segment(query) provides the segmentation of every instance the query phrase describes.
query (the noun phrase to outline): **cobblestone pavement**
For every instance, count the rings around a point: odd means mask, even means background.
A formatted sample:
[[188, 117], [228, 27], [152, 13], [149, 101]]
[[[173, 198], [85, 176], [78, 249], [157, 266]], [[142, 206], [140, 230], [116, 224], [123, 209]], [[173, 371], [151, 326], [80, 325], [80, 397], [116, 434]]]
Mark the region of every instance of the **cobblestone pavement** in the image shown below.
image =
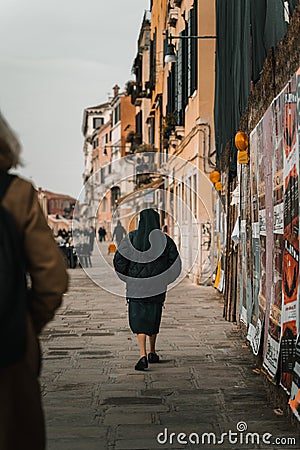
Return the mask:
[[[246, 422], [249, 432], [259, 433], [261, 438], [264, 433], [272, 433], [271, 443], [278, 437], [296, 437], [296, 429], [287, 417], [275, 415], [271, 406], [267, 404], [262, 374], [255, 374], [253, 357], [233, 325], [223, 320], [221, 303], [213, 287], [196, 286], [185, 280], [168, 294], [157, 348], [162, 363], [152, 365], [146, 372], [138, 372], [134, 370], [138, 355], [136, 338], [129, 329], [127, 321], [127, 307], [124, 300], [101, 289], [90, 280], [81, 268], [70, 270], [71, 286], [55, 319], [42, 334], [42, 342], [44, 357], [43, 375], [41, 380], [47, 425], [48, 450], [123, 450], [169, 448], [167, 449], [194, 448], [251, 449], [260, 448], [271, 449], [300, 448], [300, 438], [297, 445], [242, 444], [245, 434], [238, 433], [239, 443], [234, 443], [235, 436], [231, 435], [231, 443], [225, 438], [222, 444], [210, 445], [206, 437], [205, 443], [201, 445], [202, 433], [213, 433], [219, 441], [223, 432], [237, 432], [237, 422]], [[199, 436], [200, 444], [194, 444]], [[157, 435], [162, 432], [158, 443]]]

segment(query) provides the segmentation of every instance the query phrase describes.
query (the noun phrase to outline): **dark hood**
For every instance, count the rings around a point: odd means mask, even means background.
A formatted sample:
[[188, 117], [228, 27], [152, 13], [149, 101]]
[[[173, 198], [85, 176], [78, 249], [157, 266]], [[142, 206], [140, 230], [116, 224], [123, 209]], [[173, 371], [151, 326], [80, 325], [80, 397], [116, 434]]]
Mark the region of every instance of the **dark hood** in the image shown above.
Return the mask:
[[147, 251], [150, 247], [149, 236], [151, 232], [155, 229], [160, 229], [160, 217], [158, 213], [154, 210], [152, 208], [141, 211], [139, 225], [136, 234], [135, 233], [133, 244], [136, 249], [140, 251]]

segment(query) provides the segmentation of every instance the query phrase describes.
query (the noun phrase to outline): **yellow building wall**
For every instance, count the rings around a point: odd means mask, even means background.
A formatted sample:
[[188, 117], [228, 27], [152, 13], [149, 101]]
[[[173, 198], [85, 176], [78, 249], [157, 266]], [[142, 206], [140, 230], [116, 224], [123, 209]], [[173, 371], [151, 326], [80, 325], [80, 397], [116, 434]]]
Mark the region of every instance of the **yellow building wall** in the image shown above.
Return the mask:
[[152, 110], [155, 110], [155, 139], [154, 144], [155, 148], [159, 149], [161, 148], [160, 144], [161, 138], [160, 132], [161, 110], [158, 104], [158, 96], [162, 94], [164, 90], [164, 41], [164, 32], [167, 26], [167, 12], [168, 0], [154, 0], [153, 2], [151, 18], [151, 40], [153, 40], [154, 34], [156, 31], [156, 71], [155, 88], [152, 94]]
[[[208, 153], [214, 151], [214, 129], [213, 122], [215, 67], [215, 57], [216, 39], [198, 39], [197, 53], [198, 59], [197, 89], [189, 99], [185, 111], [185, 127], [176, 127], [172, 142], [175, 145], [169, 145], [168, 152], [179, 157], [169, 164], [169, 174], [175, 169], [175, 180], [169, 179], [169, 194], [173, 191], [174, 195], [178, 195], [193, 211], [196, 223], [192, 223], [186, 212], [181, 213], [176, 202], [172, 206], [174, 216], [181, 219], [180, 227], [173, 222], [169, 216], [167, 221], [170, 226], [169, 230], [183, 250], [183, 258], [189, 263], [197, 252], [196, 244], [192, 241], [194, 230], [197, 226], [201, 235], [202, 225], [208, 222], [212, 213], [212, 186], [208, 180], [208, 174], [212, 170], [207, 163]], [[153, 0], [151, 23], [151, 39], [156, 35], [156, 71], [155, 84], [151, 100], [151, 112], [155, 118], [155, 147], [161, 151], [166, 144], [162, 145], [161, 125], [166, 112], [166, 107], [168, 99], [167, 84], [168, 75], [171, 68], [171, 63], [164, 64], [164, 47], [165, 33], [167, 29], [173, 36], [177, 36], [185, 29], [189, 11], [193, 6], [195, 0], [183, 0], [178, 14], [178, 18], [175, 27], [171, 27], [168, 21], [168, 0]], [[198, 36], [208, 35], [215, 36], [215, 2], [211, 0], [198, 0]], [[191, 271], [191, 278], [195, 281], [199, 280], [203, 261], [200, 255]], [[190, 182], [197, 195], [189, 192], [187, 187]], [[177, 49], [179, 40], [174, 38], [173, 43]], [[169, 195], [168, 210], [172, 207]], [[176, 138], [176, 133], [181, 135], [181, 139]]]

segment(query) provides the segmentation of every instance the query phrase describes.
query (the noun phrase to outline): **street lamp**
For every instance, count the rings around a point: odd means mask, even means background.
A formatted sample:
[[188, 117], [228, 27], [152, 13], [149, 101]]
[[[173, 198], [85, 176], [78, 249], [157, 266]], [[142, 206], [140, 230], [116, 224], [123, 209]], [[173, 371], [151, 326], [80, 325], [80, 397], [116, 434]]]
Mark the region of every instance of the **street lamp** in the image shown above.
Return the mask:
[[[166, 64], [167, 63], [174, 63], [177, 61], [177, 57], [175, 53], [175, 46], [171, 42], [167, 44], [167, 47], [164, 60]], [[170, 37], [169, 38], [170, 40]]]
[[175, 47], [173, 43], [172, 42], [173, 39], [215, 39], [218, 37], [216, 36], [211, 35], [195, 36], [172, 36], [166, 29], [165, 33], [167, 41], [167, 46], [164, 61], [166, 63], [173, 63], [177, 61], [177, 56], [175, 53]]

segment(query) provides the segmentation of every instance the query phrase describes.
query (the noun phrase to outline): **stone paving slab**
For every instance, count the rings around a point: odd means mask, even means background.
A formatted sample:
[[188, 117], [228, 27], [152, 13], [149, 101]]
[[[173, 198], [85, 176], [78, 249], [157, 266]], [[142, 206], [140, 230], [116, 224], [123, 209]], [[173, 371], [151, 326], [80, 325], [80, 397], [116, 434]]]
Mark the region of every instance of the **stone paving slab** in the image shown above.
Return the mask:
[[[125, 301], [101, 289], [89, 279], [82, 269], [70, 270], [71, 287], [58, 314], [43, 333], [42, 340], [44, 363], [41, 383], [48, 430], [48, 450], [136, 450], [198, 448], [221, 448], [226, 450], [263, 448], [271, 450], [286, 448], [300, 448], [300, 438], [296, 446], [257, 445], [245, 446], [241, 444], [203, 445], [179, 444], [176, 439], [179, 433], [214, 433], [218, 439], [223, 432], [236, 431], [238, 422], [244, 421], [250, 432], [262, 433], [271, 432], [274, 436], [295, 437], [298, 433], [286, 415], [276, 416], [267, 401], [262, 374], [256, 375], [251, 371], [256, 367], [250, 349], [242, 347], [244, 343], [239, 333], [233, 331], [236, 325], [223, 321], [220, 297], [213, 288], [193, 285], [186, 279], [168, 294], [157, 348], [162, 363], [151, 365], [146, 372], [135, 372], [134, 366], [138, 358], [136, 338], [129, 329]], [[172, 443], [160, 444], [157, 440], [157, 435], [166, 429], [174, 434]]]
[[48, 450], [82, 450], [86, 449], [91, 450], [99, 450], [106, 449], [106, 434], [102, 439], [96, 438], [98, 439], [93, 439], [86, 437], [84, 441], [84, 448], [82, 441], [77, 439], [49, 439], [48, 444]]
[[55, 440], [66, 439], [76, 439], [80, 442], [82, 446], [82, 450], [86, 449], [85, 442], [85, 438], [90, 438], [97, 439], [99, 443], [100, 441], [106, 439], [107, 433], [107, 428], [103, 426], [100, 427], [95, 424], [94, 426], [90, 425], [81, 425], [72, 423], [69, 420], [59, 425], [55, 423], [55, 427], [49, 426], [48, 429], [48, 434], [49, 438], [53, 440], [53, 436], [55, 436]]
[[[121, 414], [116, 411], [106, 411], [103, 423], [106, 425], [119, 425], [121, 422], [125, 429], [125, 431], [128, 430], [128, 424], [134, 425], [135, 431], [138, 425], [153, 424], [153, 416], [150, 412], [144, 413], [136, 414], [136, 410], [132, 413], [127, 412], [127, 414]], [[142, 429], [145, 427], [139, 427]]]

